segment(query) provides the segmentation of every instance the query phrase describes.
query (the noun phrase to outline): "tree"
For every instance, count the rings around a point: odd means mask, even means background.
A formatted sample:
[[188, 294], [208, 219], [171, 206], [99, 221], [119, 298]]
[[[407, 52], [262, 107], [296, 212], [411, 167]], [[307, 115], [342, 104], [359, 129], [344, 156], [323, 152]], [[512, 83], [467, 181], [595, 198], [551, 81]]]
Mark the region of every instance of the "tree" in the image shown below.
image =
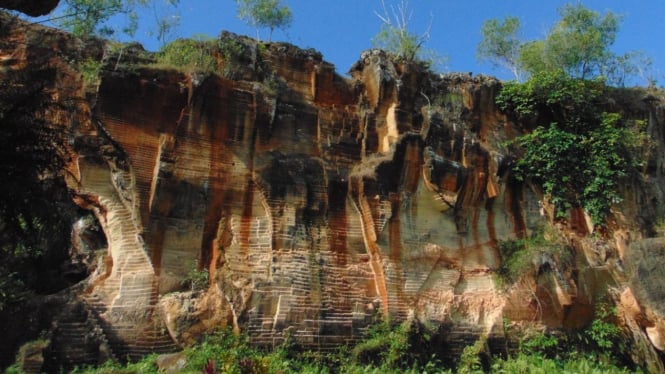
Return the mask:
[[[155, 20], [155, 30], [150, 34], [156, 36], [161, 48], [164, 47], [171, 39], [175, 34], [176, 29], [180, 24], [180, 16], [177, 14], [171, 14], [170, 10], [165, 10], [165, 6], [160, 6], [156, 3], [152, 3], [152, 8]], [[169, 5], [173, 6], [178, 5], [170, 0], [166, 0], [166, 4], [160, 4], [163, 5]]]
[[[99, 35], [108, 37], [114, 34], [118, 31], [107, 24], [110, 19], [117, 15], [126, 15], [126, 23], [120, 31], [132, 37], [138, 27], [138, 16], [136, 12], [137, 7], [145, 6], [157, 0], [64, 0], [65, 6], [64, 15], [57, 20], [60, 26], [78, 36]], [[176, 6], [180, 0], [164, 0], [171, 6]]]
[[486, 60], [510, 70], [518, 81], [525, 75], [531, 76], [541, 73], [561, 70], [571, 77], [585, 79], [602, 76], [612, 85], [623, 85], [627, 77], [642, 74], [649, 69], [650, 64], [643, 54], [631, 52], [621, 55], [614, 54], [610, 49], [614, 42], [619, 28], [620, 17], [609, 11], [602, 15], [579, 4], [568, 4], [559, 9], [560, 18], [544, 39], [524, 41], [519, 38], [520, 21], [515, 17], [507, 17], [502, 20], [492, 19], [484, 22], [481, 30], [482, 38], [477, 47], [477, 58], [481, 61]]
[[497, 19], [491, 19], [484, 22], [481, 29], [482, 39], [477, 48], [477, 59], [481, 61], [490, 61], [493, 65], [503, 67], [511, 71], [517, 81], [521, 81], [520, 51], [523, 44], [519, 37], [520, 25], [520, 20], [516, 17], [507, 17], [501, 21]]
[[559, 10], [561, 19], [552, 29], [544, 40], [532, 41], [521, 45], [519, 56], [519, 65], [530, 74], [536, 74], [540, 72], [562, 70], [570, 76], [584, 79], [605, 74], [610, 67], [629, 67], [628, 63], [610, 51], [610, 47], [614, 43], [619, 26], [619, 17], [612, 12], [608, 12], [602, 16], [598, 13], [586, 8], [581, 4], [572, 5], [568, 4]]
[[586, 8], [580, 3], [576, 5], [568, 4], [559, 10], [561, 19], [547, 37], [545, 41], [544, 60], [553, 67], [560, 67], [574, 77], [585, 78], [601, 72], [602, 66], [615, 57], [609, 49], [615, 40], [619, 25], [619, 17], [610, 11], [603, 16], [598, 13]]
[[536, 40], [524, 43], [520, 48], [519, 59], [519, 67], [526, 73], [532, 75], [536, 74], [539, 72], [546, 72], [551, 71], [551, 67], [543, 58], [545, 47], [545, 42], [542, 40]]
[[290, 8], [286, 5], [280, 5], [280, 0], [235, 0], [238, 7], [238, 17], [257, 30], [257, 38], [259, 38], [259, 28], [269, 28], [269, 41], [272, 41], [272, 34], [275, 29], [281, 29], [288, 28], [292, 21], [292, 14]]
[[429, 39], [431, 23], [424, 32], [420, 35], [413, 33], [409, 30], [409, 24], [413, 14], [409, 9], [407, 0], [403, 0], [395, 7], [390, 5], [390, 13], [384, 1], [382, 0], [383, 13], [375, 12], [375, 13], [382, 23], [380, 32], [371, 40], [374, 46], [385, 50], [409, 61], [412, 61], [418, 58], [422, 60], [428, 60], [423, 54], [422, 46]]

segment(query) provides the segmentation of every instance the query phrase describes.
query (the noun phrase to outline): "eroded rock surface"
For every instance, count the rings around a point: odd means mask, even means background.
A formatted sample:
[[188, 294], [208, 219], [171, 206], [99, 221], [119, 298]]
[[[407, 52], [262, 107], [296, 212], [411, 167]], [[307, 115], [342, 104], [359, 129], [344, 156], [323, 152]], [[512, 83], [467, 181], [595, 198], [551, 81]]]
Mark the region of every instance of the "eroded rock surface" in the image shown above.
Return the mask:
[[[91, 199], [108, 238], [111, 269], [92, 289], [109, 308], [150, 306], [150, 289], [158, 295], [178, 290], [180, 281], [194, 268], [206, 267], [212, 276], [211, 288], [222, 295], [235, 328], [248, 331], [255, 344], [273, 345], [283, 341], [286, 331], [305, 347], [331, 348], [358, 338], [377, 312], [400, 321], [412, 315], [422, 321], [444, 324], [452, 320], [480, 327], [488, 334], [501, 321], [503, 298], [498, 295], [492, 276], [499, 263], [496, 240], [523, 235], [528, 225], [540, 219], [537, 208], [537, 199], [523, 199], [521, 187], [502, 183], [498, 172], [505, 157], [491, 147], [517, 132], [492, 106], [476, 98], [491, 97], [500, 83], [489, 78], [433, 77], [414, 65], [396, 65], [378, 50], [365, 54], [348, 79], [341, 78], [317, 55], [294, 55], [287, 46], [274, 44], [259, 58], [285, 85], [278, 92], [270, 92], [260, 80], [229, 80], [214, 76], [199, 77], [173, 72], [142, 70], [136, 74], [110, 73], [103, 76], [93, 114], [96, 126], [76, 139], [89, 144], [104, 135], [110, 150], [103, 155], [79, 152], [76, 168], [78, 193]], [[440, 100], [439, 106], [426, 105], [428, 100]], [[501, 126], [499, 130], [488, 130], [482, 126]], [[172, 330], [172, 336], [188, 336]]]
[[[93, 100], [87, 102], [80, 77], [69, 81], [68, 99], [81, 103], [76, 117], [53, 116], [53, 123], [71, 132], [71, 160], [66, 175], [75, 203], [93, 212], [106, 237], [107, 251], [77, 297], [107, 338], [112, 355], [138, 357], [149, 352], [165, 352], [193, 342], [204, 333], [229, 326], [248, 333], [253, 344], [269, 346], [280, 344], [288, 334], [304, 347], [324, 350], [357, 340], [378, 314], [399, 321], [411, 318], [436, 332], [440, 343], [452, 357], [480, 334], [501, 341], [504, 321], [536, 321], [553, 328], [577, 328], [591, 321], [594, 296], [627, 284], [622, 265], [631, 242], [649, 235], [653, 213], [639, 208], [650, 198], [661, 199], [662, 155], [656, 152], [647, 166], [654, 179], [635, 182], [639, 189], [629, 191], [603, 240], [588, 236], [592, 229], [579, 208], [557, 226], [575, 260], [566, 266], [547, 256], [533, 260], [539, 272], [508, 291], [496, 284], [496, 273], [501, 261], [497, 242], [524, 237], [535, 227], [551, 218], [537, 190], [516, 181], [509, 173], [511, 156], [504, 144], [525, 131], [498, 110], [493, 100], [501, 85], [496, 79], [458, 74], [435, 75], [416, 65], [395, 61], [379, 50], [365, 52], [345, 79], [316, 52], [275, 43], [259, 48], [251, 40], [239, 38], [253, 53], [230, 78], [146, 67], [104, 70]], [[658, 350], [663, 347], [662, 322], [643, 323], [631, 308], [625, 323]], [[627, 103], [633, 116], [646, 117], [658, 148], [662, 110], [652, 102]], [[204, 270], [210, 274], [208, 290], [183, 292], [182, 281]], [[73, 43], [65, 34], [57, 40]]]

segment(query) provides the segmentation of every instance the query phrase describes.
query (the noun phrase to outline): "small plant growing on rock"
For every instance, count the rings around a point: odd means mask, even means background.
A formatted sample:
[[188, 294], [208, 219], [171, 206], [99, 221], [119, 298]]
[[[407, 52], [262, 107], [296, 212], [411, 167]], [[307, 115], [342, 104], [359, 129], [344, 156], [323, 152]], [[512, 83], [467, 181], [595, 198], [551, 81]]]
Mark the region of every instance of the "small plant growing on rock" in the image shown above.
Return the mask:
[[501, 264], [497, 270], [497, 274], [501, 282], [507, 285], [517, 282], [522, 275], [536, 271], [538, 269], [538, 265], [542, 263], [542, 259], [550, 259], [561, 265], [571, 264], [573, 254], [570, 248], [562, 244], [546, 239], [546, 235], [553, 238], [556, 234], [550, 226], [536, 228], [529, 238], [523, 239], [499, 241], [497, 247], [501, 256]]
[[92, 59], [86, 59], [79, 64], [79, 69], [83, 76], [84, 81], [87, 87], [94, 87], [99, 83], [101, 70], [103, 65], [103, 61], [99, 61]]
[[555, 356], [550, 354], [558, 348], [561, 342], [557, 336], [544, 332], [539, 332], [521, 341], [519, 349], [522, 354], [532, 355], [536, 354], [546, 356]]
[[208, 269], [199, 270], [195, 267], [188, 272], [186, 277], [181, 281], [181, 286], [189, 288], [193, 291], [204, 290], [210, 285], [210, 281]]
[[610, 352], [615, 349], [621, 349], [621, 329], [611, 320], [616, 317], [616, 308], [611, 307], [605, 303], [598, 303], [596, 306], [596, 316], [589, 327], [584, 332], [585, 341], [595, 347], [600, 351]]

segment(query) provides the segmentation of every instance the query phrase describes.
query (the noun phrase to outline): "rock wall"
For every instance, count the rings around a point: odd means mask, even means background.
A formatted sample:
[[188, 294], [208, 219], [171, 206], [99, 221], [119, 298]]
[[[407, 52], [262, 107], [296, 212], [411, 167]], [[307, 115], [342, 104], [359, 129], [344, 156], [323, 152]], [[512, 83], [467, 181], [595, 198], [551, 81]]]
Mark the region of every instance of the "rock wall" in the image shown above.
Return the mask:
[[[630, 290], [623, 267], [630, 244], [653, 234], [655, 211], [642, 208], [662, 200], [662, 108], [658, 98], [641, 101], [640, 90], [620, 105], [631, 118], [645, 118], [656, 149], [635, 189], [627, 187], [624, 203], [616, 208], [609, 231], [594, 237], [581, 209], [571, 212], [570, 219], [558, 222], [558, 235], [566, 238], [575, 262], [567, 268], [549, 257], [538, 260], [543, 271], [508, 290], [496, 283], [496, 271], [501, 263], [497, 242], [525, 237], [533, 228], [551, 219], [547, 204], [541, 202], [538, 190], [516, 181], [509, 172], [511, 157], [505, 144], [525, 130], [498, 110], [493, 100], [501, 85], [496, 79], [458, 74], [434, 75], [417, 64], [395, 61], [379, 50], [364, 52], [347, 77], [341, 77], [317, 52], [275, 43], [259, 48], [252, 40], [237, 38], [255, 52], [233, 79], [144, 66], [125, 70], [107, 66], [92, 96], [86, 96], [80, 77], [73, 77], [71, 67], [61, 66], [76, 88], [64, 99], [81, 101], [76, 116], [53, 116], [53, 123], [71, 133], [71, 160], [66, 175], [75, 203], [95, 213], [109, 245], [94, 274], [74, 292], [81, 304], [76, 315], [88, 315], [105, 337], [96, 340], [107, 357], [138, 357], [148, 352], [168, 351], [193, 342], [204, 333], [229, 326], [248, 333], [254, 344], [273, 347], [290, 337], [306, 348], [325, 350], [357, 340], [377, 315], [396, 321], [414, 319], [438, 334], [437, 343], [453, 357], [470, 341], [483, 334], [495, 340], [504, 340], [503, 321], [538, 321], [542, 326], [572, 328], [584, 326], [593, 316], [593, 298], [610, 290]], [[657, 358], [663, 344], [656, 337], [660, 325], [636, 321], [635, 313], [625, 313], [627, 324], [644, 343], [642, 357]], [[203, 270], [209, 272], [209, 288], [184, 293], [182, 282]], [[59, 34], [59, 42], [75, 43], [67, 35]]]
[[[488, 78], [434, 77], [414, 65], [395, 65], [380, 51], [367, 52], [347, 80], [335, 75], [332, 67], [314, 54], [275, 44], [259, 57], [284, 85], [273, 93], [260, 81], [234, 81], [214, 76], [193, 76], [174, 72], [149, 70], [104, 74], [97, 96], [91, 133], [78, 137], [90, 143], [102, 134], [117, 156], [78, 153], [78, 193], [95, 197], [95, 206], [109, 241], [109, 276], [93, 288], [93, 294], [108, 294], [103, 300], [110, 308], [142, 305], [150, 305], [150, 284], [159, 295], [181, 289], [180, 282], [190, 271], [207, 267], [212, 279], [210, 291], [223, 300], [213, 315], [228, 313], [228, 318], [214, 317], [249, 333], [255, 344], [276, 345], [288, 334], [304, 346], [325, 350], [358, 338], [377, 312], [398, 321], [413, 315], [420, 320], [440, 324], [453, 320], [490, 330], [501, 321], [503, 300], [497, 293], [492, 271], [499, 265], [496, 240], [524, 235], [527, 226], [540, 218], [522, 206], [537, 206], [537, 200], [523, 200], [521, 187], [500, 182], [503, 156], [490, 147], [516, 131], [492, 106], [476, 101], [478, 97], [491, 97], [500, 83]], [[176, 323], [166, 323], [177, 342], [184, 343], [188, 334]], [[428, 96], [441, 97], [441, 106], [425, 106]], [[166, 307], [166, 320], [176, 320]], [[503, 126], [499, 131], [485, 126]]]
[[[450, 325], [460, 338], [500, 332], [505, 302], [493, 280], [499, 261], [496, 240], [525, 236], [528, 227], [540, 220], [536, 196], [504, 180], [506, 155], [496, 151], [498, 145], [519, 131], [497, 111], [491, 99], [500, 85], [496, 80], [455, 75], [437, 78], [416, 65], [396, 64], [380, 51], [364, 53], [349, 79], [342, 78], [315, 53], [275, 44], [257, 58], [264, 71], [250, 71], [250, 79], [236, 80], [148, 69], [105, 74], [99, 86], [90, 129], [77, 135], [76, 192], [90, 200], [108, 237], [109, 249], [106, 271], [91, 282], [92, 305], [116, 336], [119, 347], [140, 356], [133, 343], [146, 335], [119, 322], [129, 320], [133, 326], [164, 322], [176, 344], [190, 344], [200, 333], [228, 325], [248, 332], [254, 344], [276, 346], [289, 336], [307, 348], [331, 349], [359, 338], [378, 313], [397, 321], [414, 317], [433, 326]], [[160, 295], [183, 289], [180, 282], [195, 270], [208, 269], [212, 282], [205, 298], [193, 307], [185, 299], [169, 296], [158, 302]], [[278, 77], [280, 88], [272, 91], [261, 77], [267, 70]]]

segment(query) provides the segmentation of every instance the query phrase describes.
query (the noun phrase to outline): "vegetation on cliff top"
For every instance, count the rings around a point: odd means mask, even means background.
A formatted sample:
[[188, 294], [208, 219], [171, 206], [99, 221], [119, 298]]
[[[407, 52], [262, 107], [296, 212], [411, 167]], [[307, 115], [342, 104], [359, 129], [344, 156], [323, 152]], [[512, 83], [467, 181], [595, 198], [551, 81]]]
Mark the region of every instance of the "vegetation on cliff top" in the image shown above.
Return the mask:
[[595, 77], [604, 77], [609, 84], [622, 86], [629, 76], [639, 73], [652, 84], [654, 78], [648, 74], [651, 61], [641, 53], [633, 51], [622, 55], [615, 54], [610, 49], [619, 31], [620, 17], [609, 11], [602, 15], [589, 9], [580, 4], [567, 4], [559, 10], [560, 19], [542, 40], [523, 41], [520, 37], [520, 20], [516, 17], [507, 17], [502, 20], [491, 19], [484, 22], [481, 30], [482, 38], [477, 47], [477, 58], [508, 69], [519, 82], [524, 77], [537, 75], [549, 72], [561, 71], [571, 78], [587, 79]]
[[594, 223], [602, 225], [613, 204], [621, 201], [619, 189], [622, 180], [633, 173], [642, 160], [636, 158], [642, 153], [636, 151], [645, 143], [643, 122], [623, 119], [619, 113], [606, 112], [608, 88], [601, 79], [587, 80], [571, 77], [560, 70], [553, 72], [544, 72], [533, 75], [525, 84], [512, 82], [506, 83], [496, 99], [500, 108], [515, 116], [523, 123], [536, 123], [536, 129], [513, 141], [521, 153], [514, 167], [517, 179], [532, 181], [541, 187], [546, 197], [555, 206], [557, 218], [564, 218], [571, 208], [582, 207], [589, 213]]
[[610, 89], [606, 83], [621, 85], [627, 76], [635, 71], [637, 62], [625, 56], [618, 56], [610, 51], [619, 29], [619, 17], [610, 12], [601, 15], [579, 4], [563, 6], [560, 11], [561, 19], [543, 40], [523, 42], [518, 38], [519, 20], [513, 17], [485, 22], [482, 29], [483, 39], [478, 46], [478, 57], [490, 60], [511, 70], [518, 80], [524, 75], [531, 77], [524, 83], [510, 82], [505, 84], [496, 99], [497, 105], [524, 126], [528, 133], [514, 141], [519, 155], [514, 167], [517, 179], [530, 181], [541, 187], [546, 197], [555, 207], [556, 218], [564, 218], [571, 208], [582, 207], [588, 212], [595, 224], [602, 225], [612, 205], [620, 201], [619, 186], [623, 178], [629, 176], [641, 162], [636, 151], [643, 144], [641, 122], [625, 120], [619, 113], [607, 112]]
[[384, 50], [407, 62], [420, 61], [424, 62], [431, 66], [438, 64], [443, 59], [434, 51], [423, 46], [429, 40], [430, 36], [431, 20], [422, 34], [417, 34], [411, 30], [411, 22], [412, 12], [409, 8], [408, 1], [402, 0], [396, 5], [386, 6], [385, 0], [382, 0], [382, 12], [374, 12], [381, 21], [381, 26], [380, 31], [376, 34], [372, 40], [374, 46]]
[[[175, 26], [172, 20], [177, 19], [172, 16], [158, 17], [157, 7], [162, 1], [168, 6], [175, 8], [178, 4], [179, 0], [64, 0], [66, 7], [63, 15], [59, 16], [56, 20], [60, 26], [78, 36], [98, 35], [108, 37], [120, 32], [133, 36], [139, 25], [138, 7], [152, 7], [156, 22], [158, 39], [162, 38], [169, 29]], [[110, 22], [112, 18], [122, 14], [125, 18], [124, 24], [119, 28], [115, 26], [118, 22]]]
[[259, 29], [264, 28], [268, 28], [269, 32], [268, 42], [272, 40], [272, 34], [275, 29], [284, 29], [289, 27], [293, 19], [290, 8], [286, 5], [282, 5], [280, 0], [235, 0], [238, 8], [238, 17], [257, 30], [257, 39], [260, 39], [259, 34]]

